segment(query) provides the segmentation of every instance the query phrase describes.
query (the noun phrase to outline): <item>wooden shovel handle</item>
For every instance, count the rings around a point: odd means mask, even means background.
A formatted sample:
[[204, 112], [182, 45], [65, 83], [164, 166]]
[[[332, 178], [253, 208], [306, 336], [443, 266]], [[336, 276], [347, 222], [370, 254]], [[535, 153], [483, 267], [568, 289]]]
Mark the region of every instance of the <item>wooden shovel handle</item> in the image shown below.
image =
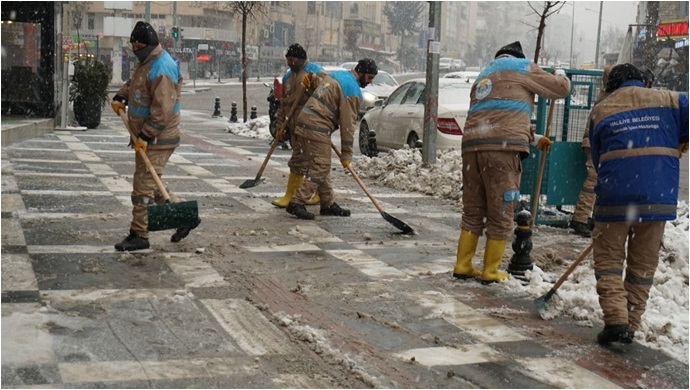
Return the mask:
[[[140, 148], [138, 151], [144, 162], [148, 171], [149, 171], [163, 196], [166, 202], [170, 200], [170, 196], [155, 170], [153, 166], [147, 156], [146, 152]], [[129, 125], [128, 119], [126, 113], [119, 114], [119, 115], [129, 132], [132, 142], [135, 143], [137, 139], [137, 137], [132, 130]]]
[[[541, 155], [540, 164], [538, 170], [532, 202], [532, 206], [531, 211], [533, 215], [530, 225], [530, 230], [534, 230], [535, 223], [538, 216], [538, 206], [545, 163], [548, 151], [542, 151]], [[554, 112], [555, 106], [555, 100], [551, 99], [547, 122], [544, 137], [548, 138], [550, 134], [550, 130]]]
[[[347, 168], [355, 180], [370, 199], [379, 212], [383, 213], [384, 212], [383, 208], [379, 205], [377, 201], [369, 191], [356, 173], [353, 168], [348, 165]], [[332, 148], [335, 152], [340, 159], [341, 157], [341, 153], [337, 147], [332, 142]]]
[[566, 271], [558, 280], [552, 288], [553, 292], [560, 287], [560, 286], [568, 277], [573, 271], [589, 254], [593, 248], [593, 243], [590, 243], [588, 246], [580, 255], [571, 265]]
[[[284, 131], [287, 124], [291, 119], [299, 104], [305, 92], [305, 88], [300, 84], [301, 90], [292, 105], [285, 120], [282, 123], [281, 128], [276, 130], [276, 135], [280, 132]], [[272, 154], [280, 141], [276, 136], [272, 142], [266, 157], [263, 162], [257, 174], [257, 179], [260, 178], [269, 161]]]

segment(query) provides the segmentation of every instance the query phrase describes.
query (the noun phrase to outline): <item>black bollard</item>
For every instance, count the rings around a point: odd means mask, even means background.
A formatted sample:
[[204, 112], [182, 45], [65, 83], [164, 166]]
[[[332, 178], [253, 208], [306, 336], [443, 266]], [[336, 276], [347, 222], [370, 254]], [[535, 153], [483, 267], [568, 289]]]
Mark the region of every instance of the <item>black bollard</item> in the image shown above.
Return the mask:
[[214, 111], [211, 117], [215, 118], [222, 117], [220, 109], [220, 98], [218, 97], [215, 98]]
[[234, 100], [231, 104], [231, 115], [229, 121], [229, 122], [236, 123], [238, 122], [237, 113], [237, 104]]
[[514, 230], [515, 238], [512, 244], [514, 254], [511, 258], [508, 266], [507, 271], [517, 279], [525, 281], [525, 271], [533, 270], [533, 263], [530, 255], [533, 247], [531, 237], [533, 233], [530, 227], [532, 219], [531, 213], [527, 210], [521, 210], [516, 217], [517, 226]]
[[256, 119], [257, 117], [257, 107], [252, 105], [250, 115], [250, 119]]

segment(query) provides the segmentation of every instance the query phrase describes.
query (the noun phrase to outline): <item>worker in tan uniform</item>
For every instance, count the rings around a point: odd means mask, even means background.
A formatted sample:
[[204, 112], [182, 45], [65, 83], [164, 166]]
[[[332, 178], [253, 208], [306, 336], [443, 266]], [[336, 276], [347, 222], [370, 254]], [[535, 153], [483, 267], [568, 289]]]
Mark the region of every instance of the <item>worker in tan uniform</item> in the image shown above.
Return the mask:
[[[580, 191], [572, 218], [569, 224], [570, 229], [576, 234], [586, 237], [591, 237], [591, 230], [589, 227], [589, 221], [594, 205], [596, 196], [594, 189], [597, 179], [597, 175], [592, 160], [590, 151], [589, 128], [589, 122], [587, 122], [582, 140], [581, 147], [586, 156], [586, 163], [587, 175]], [[602, 75], [602, 87], [593, 107], [601, 101], [608, 95], [605, 90], [608, 75], [612, 67], [607, 65]]]
[[[126, 111], [130, 127], [137, 137], [133, 145], [135, 152], [135, 168], [131, 198], [133, 206], [129, 235], [115, 246], [116, 251], [135, 251], [149, 248], [148, 213], [148, 206], [154, 204], [163, 204], [165, 200], [137, 150], [143, 149], [158, 175], [162, 177], [164, 168], [173, 152], [180, 145], [180, 101], [182, 82], [182, 77], [178, 66], [169, 54], [161, 46], [154, 28], [146, 22], [138, 21], [129, 37], [132, 49], [139, 62], [131, 78], [118, 90], [111, 104], [116, 115]], [[192, 227], [179, 228], [171, 237], [171, 241], [178, 241], [187, 236], [191, 230], [200, 224], [200, 220]]]
[[[287, 64], [290, 68], [282, 78], [283, 93], [280, 99], [280, 107], [277, 114], [276, 131], [276, 139], [283, 139], [284, 133], [280, 130], [287, 119], [286, 126], [290, 135], [293, 155], [302, 153], [301, 148], [294, 148], [294, 130], [298, 115], [309, 98], [309, 92], [301, 84], [303, 77], [310, 73], [318, 73], [323, 69], [320, 65], [308, 61], [306, 51], [300, 44], [296, 43], [289, 47], [285, 55]], [[288, 206], [290, 199], [301, 186], [304, 176], [298, 173], [306, 170], [307, 159], [290, 158], [290, 173], [285, 194], [280, 198], [270, 202], [275, 206], [284, 208]], [[318, 194], [311, 194], [311, 199], [306, 203], [311, 205], [320, 203]], [[296, 100], [299, 100], [292, 118], [286, 118]], [[304, 164], [303, 167], [297, 164]]]
[[351, 161], [353, 153], [354, 137], [358, 119], [358, 110], [362, 97], [361, 89], [370, 84], [378, 72], [376, 64], [373, 60], [365, 58], [359, 61], [353, 70], [334, 71], [329, 74], [323, 71], [317, 74], [311, 73], [304, 77], [303, 86], [310, 91], [310, 97], [297, 117], [293, 149], [299, 148], [302, 153], [294, 154], [289, 163], [290, 167], [303, 167], [306, 161], [307, 167], [300, 172], [305, 178], [301, 189], [292, 196], [286, 211], [301, 219], [314, 219], [314, 215], [306, 210], [305, 204], [316, 190], [320, 197], [320, 215], [349, 216], [351, 211], [341, 208], [336, 202], [330, 179], [332, 146], [331, 134], [339, 129], [341, 138], [341, 164], [347, 168]]
[[[535, 94], [551, 99], [565, 98], [570, 92], [570, 82], [562, 69], [555, 75], [542, 70], [538, 65], [525, 58], [519, 42], [515, 42], [501, 48], [496, 54], [495, 59], [479, 74], [470, 92], [471, 101], [462, 142], [463, 181], [463, 213], [457, 253], [457, 261], [452, 275], [458, 279], [480, 278], [483, 283], [493, 283], [507, 278], [507, 273], [498, 270], [502, 260], [507, 241], [513, 233], [513, 220], [514, 208], [520, 197], [521, 160], [529, 155], [529, 145], [534, 144], [544, 152], [552, 142], [546, 137], [531, 134], [530, 126]], [[479, 238], [485, 232], [487, 237], [482, 271], [475, 269], [472, 264]]]

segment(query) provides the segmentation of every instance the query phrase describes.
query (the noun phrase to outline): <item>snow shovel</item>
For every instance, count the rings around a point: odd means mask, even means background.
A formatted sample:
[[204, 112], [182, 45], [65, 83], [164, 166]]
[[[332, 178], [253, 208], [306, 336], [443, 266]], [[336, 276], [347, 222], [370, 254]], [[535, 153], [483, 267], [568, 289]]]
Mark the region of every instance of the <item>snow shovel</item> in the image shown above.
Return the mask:
[[[261, 177], [264, 170], [272, 154], [277, 146], [279, 142], [279, 137], [275, 137], [263, 162], [255, 178], [247, 180], [238, 187], [244, 189], [253, 187], [258, 185], [263, 179]], [[276, 131], [276, 134], [280, 133], [284, 131], [285, 127], [292, 117], [304, 93], [305, 90], [302, 86], [302, 89], [293, 103], [287, 116], [287, 118], [283, 122], [281, 128]]]
[[[532, 198], [532, 205], [531, 212], [533, 217], [530, 226], [530, 230], [534, 230], [535, 223], [537, 219], [538, 215], [538, 207], [540, 194], [543, 175], [548, 149], [546, 152], [542, 152], [535, 185], [535, 189]], [[550, 102], [550, 106], [548, 116], [544, 137], [549, 137], [551, 125], [553, 117], [555, 105], [555, 100], [552, 99]]]
[[[394, 226], [400, 230], [405, 234], [415, 234], [414, 230], [408, 225], [404, 222], [392, 216], [384, 211], [373, 196], [367, 189], [352, 167], [348, 166], [347, 168], [353, 177], [378, 210], [383, 218]], [[335, 152], [340, 159], [341, 153], [337, 147], [332, 142], [332, 147]]]
[[593, 244], [589, 244], [589, 245], [580, 255], [570, 266], [566, 271], [558, 280], [550, 290], [544, 295], [536, 299], [535, 299], [534, 303], [537, 311], [542, 318], [546, 319], [546, 313], [547, 305], [548, 301], [552, 298], [556, 291], [574, 270], [589, 254], [593, 248]]
[[[148, 231], [156, 231], [189, 227], [192, 228], [197, 226], [198, 222], [198, 205], [196, 201], [178, 202], [172, 203], [170, 196], [147, 156], [145, 151], [140, 149], [139, 153], [153, 178], [159, 190], [165, 199], [165, 203], [160, 205], [152, 205], [147, 207], [148, 217]], [[119, 115], [129, 132], [133, 143], [137, 138], [130, 127], [127, 116], [124, 112], [123, 114]]]

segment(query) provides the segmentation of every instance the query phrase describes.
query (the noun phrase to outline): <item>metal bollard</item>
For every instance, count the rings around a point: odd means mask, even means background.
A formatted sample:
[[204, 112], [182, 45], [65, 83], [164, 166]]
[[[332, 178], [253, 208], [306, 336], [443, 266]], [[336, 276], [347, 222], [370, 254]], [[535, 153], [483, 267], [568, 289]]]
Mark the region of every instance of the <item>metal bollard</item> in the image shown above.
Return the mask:
[[257, 117], [257, 107], [252, 105], [250, 115], [250, 119], [256, 119]]
[[222, 117], [220, 109], [220, 98], [218, 97], [215, 98], [214, 111], [212, 115], [213, 118]]
[[506, 270], [517, 279], [525, 281], [525, 271], [533, 269], [533, 263], [531, 257], [531, 251], [533, 247], [531, 239], [533, 232], [530, 228], [532, 217], [531, 213], [527, 210], [521, 210], [516, 217], [517, 226], [514, 230], [515, 238], [512, 244], [514, 254], [511, 258]]
[[229, 119], [229, 122], [236, 123], [238, 122], [237, 113], [237, 104], [234, 100], [231, 104], [231, 115]]

